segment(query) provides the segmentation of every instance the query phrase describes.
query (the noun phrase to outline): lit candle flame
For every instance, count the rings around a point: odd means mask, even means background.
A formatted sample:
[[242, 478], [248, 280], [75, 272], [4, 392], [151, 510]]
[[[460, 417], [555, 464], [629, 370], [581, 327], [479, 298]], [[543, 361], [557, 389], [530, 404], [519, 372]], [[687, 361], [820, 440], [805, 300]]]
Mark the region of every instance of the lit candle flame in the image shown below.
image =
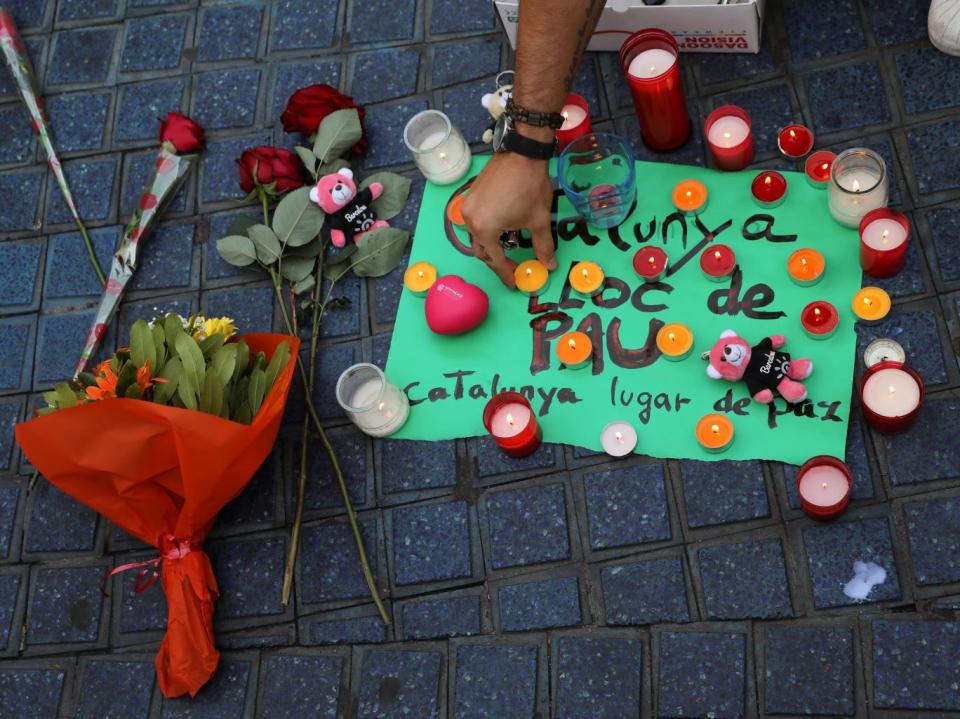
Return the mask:
[[767, 187], [768, 186], [772, 184], [772, 179], [769, 175], [764, 178], [764, 183]]
[[686, 192], [686, 197], [690, 198], [691, 196], [692, 198], [692, 191], [688, 190]]
[[648, 263], [652, 266], [656, 263], [655, 257], [651, 256], [649, 257], [648, 258]]
[[821, 168], [825, 173], [829, 168], [829, 163], [826, 163], [826, 162], [822, 164]]
[[814, 308], [814, 313], [817, 318], [819, 318], [821, 315], [821, 310], [818, 308]]
[[615, 434], [615, 436], [618, 442], [622, 442], [622, 433], [618, 431]]
[[801, 263], [804, 268], [806, 267], [807, 263], [807, 259], [805, 258], [801, 258]]
[[582, 274], [584, 278], [588, 278], [589, 277], [589, 273], [588, 269], [584, 268], [583, 270], [582, 268]]
[[671, 332], [669, 332], [668, 335], [668, 339], [672, 342], [674, 342], [676, 338], [676, 337], [675, 333]]
[[895, 386], [889, 386], [889, 392], [892, 396], [895, 392]]
[[881, 242], [884, 244], [888, 244], [889, 240], [888, 237], [889, 231], [885, 229], [882, 233], [881, 238]]
[[863, 300], [865, 305], [870, 306], [872, 305], [872, 300], [868, 297], [864, 297]]
[[822, 486], [823, 489], [827, 489], [828, 488], [828, 484], [825, 482], [823, 482], [821, 486]]
[[572, 350], [576, 349], [576, 344], [575, 339], [572, 338], [568, 340], [568, 345]]
[[859, 193], [861, 190], [860, 185], [857, 179], [854, 179], [852, 184], [852, 188], [853, 192]]
[[729, 132], [725, 132], [724, 131], [723, 136], [726, 139], [730, 139], [731, 135], [731, 133]]
[[656, 67], [655, 65], [651, 65], [650, 68], [650, 72], [651, 74], [655, 74], [656, 72]]
[[378, 405], [378, 411], [383, 412], [383, 411], [385, 407], [385, 402], [381, 401]]
[[721, 259], [721, 252], [719, 251], [715, 251], [714, 254], [715, 259], [718, 261], [722, 260]]
[[514, 422], [514, 421], [511, 413], [507, 412], [507, 423], [513, 426]]
[[423, 277], [424, 279], [424, 273], [422, 270], [418, 270], [418, 277], [422, 279]]
[[527, 276], [528, 277], [532, 276], [532, 269], [528, 267], [528, 268], [525, 269], [525, 272]]
[[562, 116], [565, 121], [568, 119], [568, 112], [565, 111], [561, 113]]
[[442, 151], [439, 153], [439, 157], [441, 160], [445, 160], [446, 158], [446, 153]]
[[790, 137], [793, 139], [797, 138], [796, 137], [796, 134], [794, 130], [790, 128], [789, 133]]
[[720, 430], [720, 429], [719, 425], [715, 424], [714, 423], [711, 427], [711, 431], [715, 434], [719, 434]]

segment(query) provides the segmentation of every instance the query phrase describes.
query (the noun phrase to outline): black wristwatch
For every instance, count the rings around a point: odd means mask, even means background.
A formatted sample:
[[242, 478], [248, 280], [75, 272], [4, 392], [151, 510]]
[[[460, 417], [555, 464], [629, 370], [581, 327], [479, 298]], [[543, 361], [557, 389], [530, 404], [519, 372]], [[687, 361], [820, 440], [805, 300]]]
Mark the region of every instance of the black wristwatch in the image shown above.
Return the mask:
[[548, 160], [554, 156], [557, 146], [556, 138], [551, 142], [542, 142], [520, 135], [515, 129], [512, 118], [505, 112], [497, 119], [492, 142], [492, 148], [495, 153], [512, 152], [535, 160]]

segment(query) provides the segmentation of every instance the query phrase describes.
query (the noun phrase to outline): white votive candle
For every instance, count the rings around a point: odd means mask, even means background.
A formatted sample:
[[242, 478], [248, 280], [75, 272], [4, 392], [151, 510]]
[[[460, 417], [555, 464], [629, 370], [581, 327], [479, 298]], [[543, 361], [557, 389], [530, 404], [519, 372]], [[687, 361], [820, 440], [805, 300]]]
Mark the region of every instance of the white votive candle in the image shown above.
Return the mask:
[[364, 362], [350, 367], [343, 372], [337, 383], [335, 393], [338, 402], [355, 425], [368, 435], [379, 437], [387, 436], [399, 430], [407, 420], [410, 409], [407, 395], [387, 379], [378, 367]]
[[407, 124], [404, 130], [404, 141], [413, 154], [414, 162], [425, 178], [435, 184], [444, 185], [451, 184], [463, 178], [469, 170], [472, 155], [469, 147], [461, 134], [444, 113], [434, 110], [426, 110], [415, 115]]
[[566, 105], [561, 109], [561, 114], [564, 120], [560, 130], [569, 130], [575, 128], [581, 124], [587, 116], [586, 110], [576, 105]]
[[621, 457], [632, 453], [636, 446], [638, 438], [635, 428], [627, 422], [615, 421], [605, 426], [601, 433], [601, 444], [604, 452], [613, 457]]
[[638, 53], [632, 60], [628, 67], [628, 73], [636, 78], [647, 79], [658, 77], [668, 71], [677, 61], [677, 56], [673, 53], [660, 48], [651, 48]]
[[832, 217], [838, 222], [850, 227], [857, 227], [864, 216], [870, 211], [887, 205], [889, 182], [884, 161], [877, 153], [865, 148], [855, 148], [843, 152], [835, 159], [831, 167], [831, 179], [828, 195], [828, 204]]
[[864, 243], [870, 248], [883, 251], [897, 248], [907, 240], [908, 232], [899, 221], [888, 219], [878, 219], [869, 223], [864, 229], [861, 236]]
[[893, 368], [879, 370], [868, 378], [863, 387], [862, 398], [863, 403], [873, 412], [884, 417], [902, 417], [916, 409], [920, 402], [920, 389], [917, 383], [910, 374], [900, 369]]
[[519, 403], [508, 403], [498, 409], [491, 420], [491, 432], [495, 437], [506, 438], [515, 436], [525, 429], [530, 420], [531, 411], [529, 407]]
[[813, 466], [804, 473], [800, 479], [798, 490], [802, 498], [808, 503], [821, 507], [832, 507], [841, 501], [849, 490], [849, 483], [845, 474], [838, 468], [827, 465]]
[[747, 137], [750, 131], [749, 125], [741, 118], [733, 115], [728, 115], [719, 118], [711, 125], [708, 135], [709, 142], [718, 147], [725, 148], [735, 147], [743, 142]]

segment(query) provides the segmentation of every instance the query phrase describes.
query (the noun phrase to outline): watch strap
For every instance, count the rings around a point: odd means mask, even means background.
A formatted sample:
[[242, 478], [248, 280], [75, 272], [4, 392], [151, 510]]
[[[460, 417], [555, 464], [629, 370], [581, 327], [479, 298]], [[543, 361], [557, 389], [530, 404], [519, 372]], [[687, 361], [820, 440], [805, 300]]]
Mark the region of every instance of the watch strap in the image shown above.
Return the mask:
[[537, 141], [519, 134], [515, 131], [511, 131], [506, 133], [503, 138], [503, 149], [532, 159], [543, 160], [548, 160], [553, 157], [556, 151], [557, 143], [556, 139], [548, 143]]
[[548, 126], [552, 129], [557, 130], [563, 125], [564, 119], [561, 113], [557, 112], [545, 112], [529, 110], [520, 106], [510, 97], [507, 102], [505, 112], [514, 120], [531, 126], [540, 127]]

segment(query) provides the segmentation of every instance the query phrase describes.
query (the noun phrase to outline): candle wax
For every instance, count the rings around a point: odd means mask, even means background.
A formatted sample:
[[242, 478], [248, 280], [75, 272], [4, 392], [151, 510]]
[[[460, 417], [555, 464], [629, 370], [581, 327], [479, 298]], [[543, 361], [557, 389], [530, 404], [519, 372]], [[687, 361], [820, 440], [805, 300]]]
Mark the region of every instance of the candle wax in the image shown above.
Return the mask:
[[898, 417], [906, 415], [913, 411], [920, 403], [920, 388], [911, 375], [900, 369], [889, 368], [881, 369], [868, 377], [863, 387], [862, 400], [867, 407], [876, 414], [886, 417]]
[[850, 169], [837, 177], [837, 181], [839, 185], [850, 192], [859, 193], [867, 192], [873, 189], [877, 184], [879, 180], [879, 176], [864, 169]]
[[652, 48], [638, 53], [632, 60], [628, 68], [628, 74], [643, 79], [655, 78], [667, 72], [677, 61], [677, 56], [673, 53], [660, 48]]
[[622, 457], [632, 452], [636, 446], [638, 437], [635, 428], [627, 422], [612, 422], [602, 429], [600, 440], [604, 452], [615, 457]]
[[586, 110], [576, 105], [565, 105], [560, 112], [564, 120], [560, 130], [570, 130], [580, 125], [587, 116]]
[[497, 409], [491, 420], [491, 432], [495, 437], [506, 438], [518, 435], [525, 429], [531, 418], [531, 411], [529, 407], [518, 403], [509, 403]]
[[350, 403], [355, 408], [373, 407], [370, 411], [378, 414], [387, 420], [395, 419], [399, 408], [392, 405], [380, 396], [383, 392], [383, 384], [379, 379], [373, 378], [359, 385], [351, 396]]
[[861, 236], [864, 243], [872, 249], [882, 251], [895, 249], [904, 243], [907, 239], [907, 233], [902, 224], [896, 220], [888, 219], [876, 219], [865, 227]]
[[839, 503], [848, 492], [849, 484], [847, 478], [840, 469], [827, 465], [813, 467], [806, 471], [800, 479], [798, 491], [804, 500], [813, 505], [824, 507], [830, 507]]
[[717, 119], [712, 125], [708, 133], [708, 141], [717, 147], [726, 148], [736, 147], [746, 139], [750, 131], [748, 124], [740, 117], [729, 115]]

